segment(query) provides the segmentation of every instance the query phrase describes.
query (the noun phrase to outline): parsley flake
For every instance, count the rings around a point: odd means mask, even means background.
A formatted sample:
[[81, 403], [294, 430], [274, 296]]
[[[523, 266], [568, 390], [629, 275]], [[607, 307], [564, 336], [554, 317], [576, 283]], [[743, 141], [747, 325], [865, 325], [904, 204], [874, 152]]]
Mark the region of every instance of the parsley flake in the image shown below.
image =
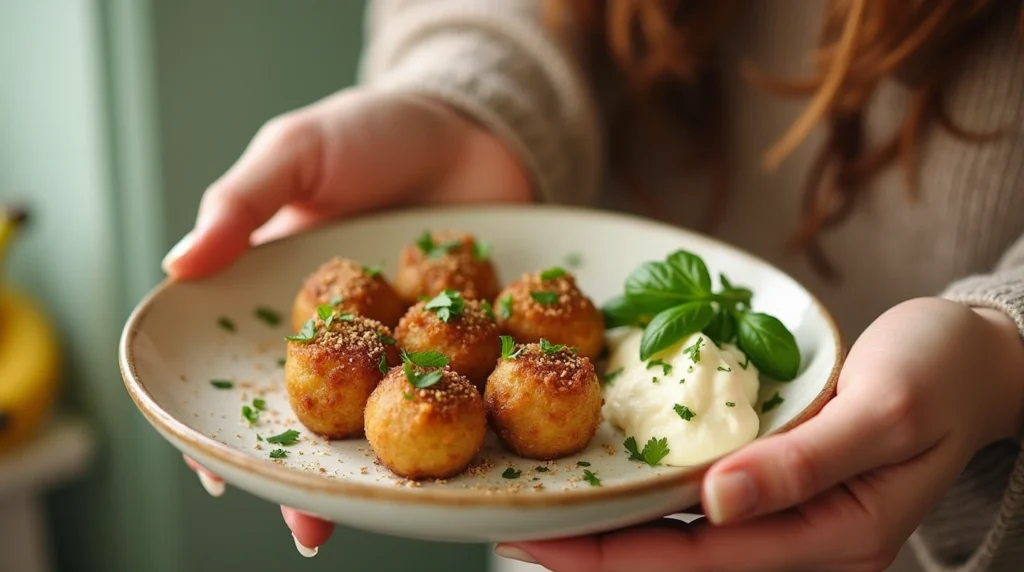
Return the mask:
[[386, 345], [394, 345], [398, 342], [394, 338], [383, 333], [378, 331], [378, 338], [380, 342]]
[[726, 406], [732, 408], [730, 407], [735, 407], [736, 403], [730, 401], [725, 403]]
[[267, 406], [265, 400], [262, 398], [255, 398], [253, 401], [253, 407], [260, 411], [267, 411]]
[[285, 340], [302, 343], [307, 343], [313, 340], [316, 335], [316, 325], [314, 320], [311, 319], [306, 321], [300, 331], [294, 335], [286, 336]]
[[257, 441], [262, 442], [264, 441], [264, 439], [261, 435], [257, 433], [256, 438], [257, 436]]
[[717, 371], [726, 372], [732, 372], [731, 368], [721, 366], [717, 366]]
[[422, 389], [430, 387], [441, 381], [443, 374], [443, 370], [434, 370], [429, 372], [425, 372], [414, 366], [412, 361], [405, 361], [403, 368], [406, 377], [410, 384], [414, 387]]
[[542, 338], [539, 343], [539, 347], [544, 354], [551, 354], [559, 352], [565, 350], [566, 346], [563, 344], [552, 344], [546, 339]]
[[605, 374], [605, 383], [610, 385], [618, 377], [623, 373], [624, 369], [625, 368], [621, 367], [609, 372]]
[[278, 367], [284, 367], [286, 364], [286, 358], [278, 358], [277, 363]]
[[768, 400], [762, 404], [762, 413], [766, 413], [774, 409], [780, 405], [784, 402], [784, 398], [777, 392]]
[[416, 243], [422, 252], [429, 258], [441, 258], [446, 255], [452, 250], [458, 247], [462, 244], [460, 240], [453, 240], [439, 244], [435, 243], [430, 231], [425, 230], [418, 239]]
[[282, 459], [288, 457], [288, 452], [283, 449], [275, 449], [270, 452], [269, 456], [273, 459]]
[[381, 373], [386, 375], [388, 373], [389, 369], [385, 354], [382, 353], [378, 363], [378, 368]]
[[222, 329], [229, 332], [235, 332], [236, 328], [235, 324], [230, 318], [222, 316], [218, 320], [218, 326]]
[[257, 423], [259, 419], [259, 411], [247, 405], [242, 407], [242, 416], [248, 421], [250, 425]]
[[653, 384], [657, 384], [659, 382], [659, 378], [655, 376], [656, 377], [652, 377], [652, 382]]
[[588, 469], [583, 472], [583, 479], [587, 481], [591, 486], [601, 486], [601, 482], [597, 476], [591, 471]]
[[210, 380], [210, 384], [215, 388], [220, 389], [231, 389], [234, 385], [232, 381], [226, 380], [218, 379]]
[[502, 477], [508, 479], [515, 479], [521, 477], [521, 471], [516, 469], [509, 467], [502, 473]]
[[636, 441], [634, 437], [630, 437], [625, 440], [623, 444], [630, 456], [628, 460], [632, 460], [644, 462], [651, 466], [656, 466], [670, 451], [667, 445], [667, 438], [658, 439], [653, 437], [646, 443], [642, 451], [639, 451]]
[[499, 315], [502, 320], [507, 320], [512, 316], [513, 300], [513, 295], [510, 293], [501, 297], [498, 301], [498, 305]]
[[750, 360], [749, 356], [745, 356], [746, 358], [745, 362], [739, 365], [743, 370], [747, 370], [750, 362]]
[[689, 421], [696, 416], [696, 413], [689, 409], [686, 405], [676, 404], [673, 406], [673, 410], [685, 421]]
[[646, 369], [650, 369], [654, 367], [661, 367], [665, 376], [669, 375], [672, 370], [672, 365], [660, 359], [650, 360], [647, 364]]
[[254, 315], [270, 327], [276, 327], [281, 323], [282, 319], [280, 313], [272, 309], [265, 307], [257, 307], [254, 311]]
[[435, 313], [440, 321], [447, 323], [452, 316], [461, 314], [464, 308], [465, 301], [460, 293], [452, 289], [446, 289], [425, 304], [424, 309]]
[[481, 300], [480, 305], [482, 310], [489, 319], [493, 321], [495, 320], [495, 316], [492, 305], [488, 300]]
[[267, 443], [278, 444], [285, 446], [295, 445], [299, 440], [298, 438], [300, 434], [298, 431], [290, 429], [282, 433], [266, 438]]
[[579, 467], [587, 467], [591, 466], [591, 463], [586, 461], [577, 461], [576, 466]]
[[556, 279], [565, 276], [567, 273], [563, 268], [555, 266], [557, 267], [552, 267], [540, 272], [539, 277], [541, 281], [547, 281]]
[[530, 295], [533, 300], [541, 304], [550, 305], [557, 303], [559, 296], [556, 292], [550, 291], [531, 291]]
[[525, 348], [516, 349], [516, 342], [512, 336], [504, 335], [499, 337], [501, 342], [501, 359], [516, 359], [522, 352]]
[[375, 265], [371, 266], [363, 266], [362, 269], [365, 274], [370, 277], [374, 278], [378, 276], [382, 273], [382, 269], [381, 265]]
[[549, 468], [544, 466], [538, 466], [534, 469], [538, 472], [544, 473], [549, 472]]
[[700, 352], [704, 339], [702, 335], [692, 344], [683, 349], [683, 350], [691, 361], [695, 364], [700, 362]]
[[492, 245], [487, 242], [483, 241], [479, 241], [473, 243], [473, 253], [475, 258], [479, 260], [485, 260], [489, 258], [492, 249]]
[[414, 399], [414, 394], [410, 393], [403, 393], [403, 398], [407, 400], [411, 400]]

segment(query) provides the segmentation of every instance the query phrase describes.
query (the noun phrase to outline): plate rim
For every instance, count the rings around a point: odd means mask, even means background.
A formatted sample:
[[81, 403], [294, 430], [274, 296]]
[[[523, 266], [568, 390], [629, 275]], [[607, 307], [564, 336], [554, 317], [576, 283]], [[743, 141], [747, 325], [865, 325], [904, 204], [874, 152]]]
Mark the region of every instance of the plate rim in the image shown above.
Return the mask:
[[[327, 478], [277, 464], [236, 450], [190, 427], [163, 409], [152, 396], [137, 372], [133, 347], [143, 321], [152, 306], [162, 293], [183, 281], [168, 276], [147, 293], [132, 311], [125, 323], [118, 346], [118, 362], [123, 382], [133, 402], [150, 424], [179, 441], [223, 463], [277, 485], [293, 486], [302, 491], [362, 499], [383, 500], [405, 504], [508, 508], [565, 506], [587, 504], [656, 493], [702, 480], [708, 470], [720, 457], [701, 465], [673, 470], [623, 484], [526, 494], [515, 494], [469, 489], [427, 489], [412, 487], [387, 487]], [[684, 235], [690, 235], [769, 267], [790, 279], [804, 290], [823, 317], [832, 335], [836, 349], [832, 370], [822, 389], [808, 405], [780, 428], [759, 438], [784, 433], [814, 417], [835, 396], [839, 375], [846, 356], [846, 346], [832, 314], [809, 289], [790, 275], [764, 259], [711, 236], [636, 215], [606, 209], [555, 205], [449, 205], [401, 208], [364, 214], [326, 223], [306, 231], [268, 241], [251, 247], [244, 256], [276, 244], [303, 240], [311, 234], [326, 233], [348, 224], [398, 216], [428, 216], [433, 213], [459, 211], [466, 213], [503, 211], [527, 213], [540, 211], [577, 217], [592, 217], [609, 221], [641, 223]]]

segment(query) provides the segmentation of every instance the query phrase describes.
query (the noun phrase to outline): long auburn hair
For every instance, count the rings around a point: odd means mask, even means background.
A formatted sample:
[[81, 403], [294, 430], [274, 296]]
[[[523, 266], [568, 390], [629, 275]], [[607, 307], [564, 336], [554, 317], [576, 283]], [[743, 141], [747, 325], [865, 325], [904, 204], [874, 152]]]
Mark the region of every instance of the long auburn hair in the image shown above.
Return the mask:
[[[746, 65], [743, 70], [751, 84], [781, 96], [811, 98], [803, 113], [764, 155], [764, 168], [775, 169], [808, 135], [819, 121], [825, 124], [828, 134], [806, 179], [801, 208], [802, 220], [789, 245], [806, 253], [815, 269], [826, 278], [836, 278], [836, 271], [821, 249], [820, 236], [846, 220], [864, 189], [864, 182], [893, 161], [899, 162], [909, 200], [917, 199], [917, 144], [925, 129], [935, 123], [960, 138], [983, 143], [999, 133], [972, 133], [952, 122], [943, 105], [943, 89], [958, 69], [963, 56], [985, 28], [980, 25], [995, 5], [1020, 0], [829, 0], [813, 55], [816, 73], [806, 78], [779, 80]], [[718, 58], [721, 35], [739, 4], [736, 0], [549, 0], [547, 16], [551, 26], [571, 25], [584, 33], [589, 64], [611, 68], [627, 89], [611, 118], [613, 175], [625, 182], [641, 202], [652, 208], [652, 199], [628, 159], [629, 140], [642, 132], [649, 135], [667, 120], [673, 130], [692, 142], [683, 148], [688, 158], [711, 168], [711, 189], [706, 224], [709, 230], [721, 219], [728, 196], [727, 167], [724, 135], [727, 118], [722, 105], [721, 73]], [[870, 150], [865, 142], [863, 112], [882, 80], [898, 74], [915, 89], [895, 136]], [[1020, 32], [1024, 37], [1024, 5], [1018, 12]]]

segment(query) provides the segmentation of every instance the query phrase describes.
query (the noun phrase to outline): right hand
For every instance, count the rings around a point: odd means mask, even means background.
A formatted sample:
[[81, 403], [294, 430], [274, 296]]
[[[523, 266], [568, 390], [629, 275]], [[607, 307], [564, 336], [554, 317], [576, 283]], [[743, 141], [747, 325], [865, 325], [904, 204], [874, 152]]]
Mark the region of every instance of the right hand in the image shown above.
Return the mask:
[[[525, 202], [531, 198], [530, 178], [516, 156], [492, 134], [449, 107], [425, 97], [352, 88], [272, 120], [262, 127], [238, 161], [203, 193], [195, 228], [174, 247], [164, 260], [164, 270], [175, 279], [190, 279], [210, 275], [228, 266], [254, 244], [292, 234], [332, 219], [399, 204]], [[303, 555], [311, 556], [330, 536], [334, 525], [282, 506], [283, 517]], [[224, 485], [220, 478], [186, 457], [186, 463], [200, 475], [204, 488], [214, 496], [223, 495]]]

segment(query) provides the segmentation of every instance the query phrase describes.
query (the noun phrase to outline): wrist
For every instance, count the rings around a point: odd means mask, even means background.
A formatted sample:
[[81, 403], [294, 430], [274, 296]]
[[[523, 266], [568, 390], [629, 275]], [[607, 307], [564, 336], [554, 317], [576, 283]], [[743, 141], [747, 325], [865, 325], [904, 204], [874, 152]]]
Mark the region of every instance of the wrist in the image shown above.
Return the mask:
[[988, 308], [974, 307], [973, 311], [986, 322], [993, 334], [992, 343], [992, 369], [995, 379], [991, 380], [1003, 406], [999, 414], [992, 416], [995, 425], [990, 433], [990, 441], [1020, 438], [1024, 425], [1024, 341], [1014, 321], [1004, 313], [998, 310]]

